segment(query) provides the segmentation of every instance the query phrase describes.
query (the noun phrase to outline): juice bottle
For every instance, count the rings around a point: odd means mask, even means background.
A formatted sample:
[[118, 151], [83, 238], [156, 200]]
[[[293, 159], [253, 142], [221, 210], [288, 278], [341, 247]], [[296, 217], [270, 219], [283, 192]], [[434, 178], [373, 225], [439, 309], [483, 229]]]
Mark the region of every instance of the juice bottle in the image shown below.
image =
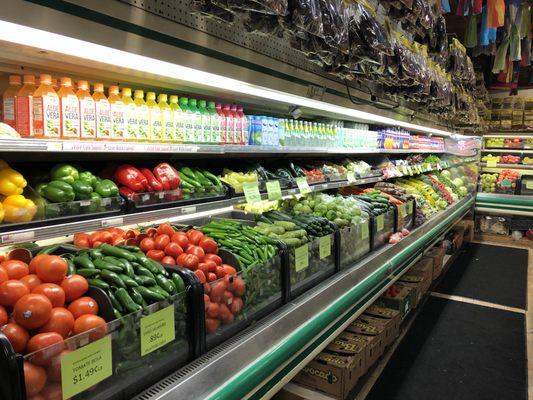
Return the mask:
[[[237, 114], [239, 118], [241, 121], [241, 140], [240, 144], [245, 145], [247, 145], [249, 140], [249, 122], [247, 116], [244, 114], [242, 106], [237, 106]], [[276, 122], [275, 124], [276, 125], [276, 130], [277, 130], [279, 126]]]
[[[111, 136], [112, 140], [123, 140], [126, 136], [127, 129], [126, 122], [126, 111], [124, 103], [122, 98], [119, 94], [119, 87], [114, 85], [109, 87], [109, 94], [108, 99], [110, 107], [111, 125]], [[129, 89], [129, 96], [131, 100], [131, 89]]]
[[[112, 126], [111, 117], [111, 113], [110, 102], [106, 97], [104, 93], [104, 87], [102, 83], [95, 83], [94, 88], [93, 99], [95, 103], [96, 129], [96, 135], [97, 139], [106, 140], [111, 139]], [[117, 90], [118, 93], [118, 87]]]
[[192, 114], [191, 118], [193, 126], [193, 137], [189, 139], [189, 143], [201, 143], [203, 137], [202, 120], [201, 114], [197, 106], [197, 99], [189, 99], [188, 105], [189, 107], [189, 113]]
[[80, 116], [80, 139], [96, 139], [96, 113], [94, 100], [90, 94], [88, 82], [84, 80], [80, 80], [78, 83], [78, 90], [76, 94], [79, 100]]
[[132, 92], [131, 88], [122, 88], [122, 99], [124, 110], [125, 127], [124, 136], [125, 141], [136, 140], [138, 133], [139, 127], [137, 107], [135, 103], [132, 98]]
[[33, 124], [35, 137], [48, 139], [61, 137], [61, 123], [60, 102], [59, 98], [52, 85], [52, 79], [50, 75], [44, 74], [40, 74], [40, 85], [34, 93], [33, 100]]
[[148, 118], [149, 124], [148, 139], [155, 142], [161, 142], [163, 139], [163, 130], [162, 115], [161, 110], [156, 101], [156, 97], [154, 92], [148, 92], [146, 96], [146, 106], [148, 110]]
[[222, 144], [226, 144], [227, 132], [227, 123], [225, 114], [223, 110], [223, 107], [221, 103], [216, 103], [215, 105], [215, 109], [217, 113], [219, 122], [220, 124], [220, 139], [219, 143]]
[[179, 106], [182, 112], [183, 119], [184, 123], [183, 140], [184, 143], [192, 143], [194, 136], [194, 117], [195, 119], [194, 113], [190, 111], [189, 99], [185, 97], [179, 98]]
[[224, 142], [227, 144], [232, 144], [234, 143], [235, 131], [234, 116], [232, 112], [231, 111], [231, 106], [228, 104], [224, 104], [222, 107], [222, 111], [224, 114], [226, 122], [225, 125], [226, 125]]
[[34, 132], [33, 127], [33, 94], [36, 89], [35, 84], [35, 77], [32, 75], [23, 75], [23, 85], [17, 93], [16, 104], [16, 131], [23, 137], [32, 137]]
[[211, 116], [207, 108], [207, 104], [205, 100], [199, 100], [198, 105], [198, 109], [201, 115], [202, 135], [199, 139], [200, 139], [200, 143], [212, 143], [212, 133], [211, 120]]
[[211, 138], [210, 142], [214, 144], [221, 144], [221, 126], [222, 122], [220, 117], [216, 110], [216, 106], [215, 102], [211, 101], [207, 105], [207, 110], [209, 113], [210, 118], [211, 134]]
[[62, 77], [58, 94], [61, 106], [61, 136], [65, 139], [80, 139], [80, 106], [79, 101], [72, 87], [72, 79], [67, 77]]
[[171, 108], [167, 102], [167, 98], [168, 98], [166, 94], [159, 94], [157, 99], [161, 114], [162, 124], [162, 140], [165, 142], [171, 142], [175, 141], [175, 124], [174, 119], [173, 112]]
[[169, 99], [170, 103], [170, 107], [172, 111], [175, 131], [174, 141], [178, 143], [183, 143], [185, 134], [186, 125], [186, 119], [185, 114], [178, 103], [178, 96], [172, 94]]
[[16, 130], [16, 101], [17, 95], [21, 88], [21, 77], [18, 75], [9, 75], [9, 86], [3, 94], [2, 99], [3, 102], [2, 106], [3, 122], [9, 125]]
[[138, 124], [138, 129], [136, 137], [136, 140], [146, 141], [150, 140], [150, 123], [148, 106], [144, 100], [144, 94], [143, 90], [135, 90], [134, 95], [134, 101], [136, 108]]

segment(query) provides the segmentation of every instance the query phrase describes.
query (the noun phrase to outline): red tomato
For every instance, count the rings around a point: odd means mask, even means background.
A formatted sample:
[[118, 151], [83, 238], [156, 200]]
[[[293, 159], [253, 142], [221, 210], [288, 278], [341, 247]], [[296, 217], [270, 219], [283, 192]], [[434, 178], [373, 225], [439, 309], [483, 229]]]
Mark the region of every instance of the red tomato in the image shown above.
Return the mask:
[[220, 321], [217, 319], [210, 318], [206, 318], [205, 324], [207, 333], [215, 333], [218, 329], [220, 325]]
[[159, 235], [164, 234], [169, 236], [170, 238], [174, 233], [175, 232], [171, 225], [167, 223], [163, 223], [162, 225], [161, 223], [157, 229], [157, 232]]
[[231, 310], [232, 314], [236, 316], [237, 315], [241, 313], [243, 306], [243, 302], [242, 298], [238, 297], [234, 297], [230, 307], [230, 312]]
[[65, 299], [69, 302], [75, 300], [80, 297], [87, 292], [88, 288], [88, 283], [86, 279], [80, 275], [74, 274], [64, 278], [60, 285], [65, 292]]
[[[31, 337], [27, 344], [27, 353], [39, 352], [31, 357], [32, 364], [40, 365], [46, 365], [50, 361], [52, 357], [57, 356], [64, 348], [63, 336], [55, 332], [49, 332], [45, 333], [40, 333]], [[40, 351], [40, 350], [47, 348], [46, 352]], [[48, 347], [53, 346], [52, 349]]]
[[233, 295], [230, 291], [226, 290], [223, 294], [223, 302], [228, 305], [232, 305], [231, 304], [233, 300]]
[[218, 254], [218, 246], [216, 242], [212, 238], [206, 237], [204, 237], [200, 239], [199, 246], [204, 250], [207, 255], [207, 253], [214, 254]]
[[157, 235], [157, 230], [154, 228], [150, 228], [145, 231], [145, 233], [146, 235], [151, 238], [155, 238]]
[[204, 273], [200, 270], [198, 269], [194, 271], [194, 272], [202, 284], [205, 283], [206, 283], [206, 277]]
[[174, 242], [170, 242], [164, 249], [165, 254], [172, 257], [176, 258], [177, 257], [184, 252], [180, 245]]
[[151, 250], [155, 249], [155, 244], [154, 239], [147, 237], [143, 239], [142, 239], [139, 245], [140, 249], [145, 253], [146, 253]]
[[157, 236], [154, 241], [155, 243], [155, 249], [160, 250], [164, 250], [166, 246], [170, 243], [170, 238], [168, 235], [164, 234]]
[[205, 294], [209, 295], [211, 291], [211, 285], [208, 283], [204, 283], [203, 286], [204, 290], [204, 294]]
[[207, 266], [208, 272], [212, 272], [215, 273], [216, 271], [217, 264], [213, 261], [208, 260], [204, 260], [203, 264], [204, 263]]
[[103, 242], [99, 241], [95, 241], [92, 243], [92, 247], [95, 248], [99, 247]]
[[51, 283], [46, 283], [38, 286], [32, 290], [32, 293], [41, 294], [47, 297], [50, 301], [53, 307], [62, 307], [65, 302], [65, 293], [63, 289], [59, 285]]
[[207, 276], [207, 280], [208, 282], [212, 282], [218, 279], [215, 273], [209, 272]]
[[22, 353], [25, 351], [29, 338], [29, 334], [26, 329], [19, 325], [15, 323], [8, 323], [0, 328], [0, 331], [5, 335], [11, 344], [14, 351], [18, 353]]
[[204, 296], [204, 308], [207, 309], [207, 307], [208, 307], [210, 303], [210, 299], [208, 295], [206, 294], [202, 295]]
[[215, 262], [216, 265], [220, 265], [222, 264], [222, 260], [218, 255], [212, 254], [206, 254], [205, 259], [205, 261], [211, 261]]
[[204, 274], [207, 278], [207, 276], [209, 272], [209, 266], [204, 263], [199, 263], [198, 268], [198, 270], [201, 270]]
[[67, 273], [68, 266], [66, 261], [62, 258], [58, 256], [51, 255], [47, 255], [47, 258], [43, 258], [43, 260], [37, 264], [36, 269], [36, 273], [39, 278], [44, 282], [57, 283], [61, 282], [65, 277]]
[[170, 256], [165, 256], [161, 261], [162, 264], [175, 265], [176, 265], [176, 262], [174, 258]]
[[222, 267], [227, 275], [235, 275], [237, 272], [235, 268], [230, 265], [226, 264], [222, 264]]
[[219, 304], [217, 303], [210, 302], [210, 303], [206, 311], [206, 314], [208, 318], [216, 318], [218, 317], [219, 309]]
[[85, 233], [78, 233], [74, 235], [73, 242], [75, 246], [82, 248], [90, 248], [91, 244], [90, 235], [89, 235]]
[[8, 322], [8, 315], [6, 309], [2, 306], [0, 304], [0, 327], [4, 325]]
[[192, 246], [188, 248], [186, 252], [188, 254], [192, 254], [197, 256], [200, 262], [202, 262], [203, 261], [205, 257], [205, 253], [203, 249], [201, 247], [197, 246]]
[[162, 250], [151, 250], [146, 253], [146, 256], [156, 261], [161, 261], [165, 255], [164, 251]]
[[177, 232], [173, 234], [171, 238], [171, 242], [179, 244], [182, 248], [186, 247], [189, 243], [189, 240], [184, 232]]
[[29, 268], [27, 264], [21, 261], [17, 260], [8, 260], [0, 263], [0, 268], [4, 269], [7, 273], [9, 279], [20, 279], [29, 274]]
[[61, 358], [65, 355], [71, 353], [71, 350], [67, 349], [63, 349], [60, 354], [54, 357], [51, 362], [47, 369], [48, 375], [48, 379], [54, 382], [61, 382]]
[[76, 319], [85, 314], [98, 315], [99, 308], [97, 303], [92, 297], [85, 296], [78, 299], [74, 301], [68, 306], [68, 310], [72, 315]]
[[63, 338], [67, 338], [70, 334], [73, 328], [75, 319], [70, 311], [65, 308], [61, 307], [57, 307], [52, 309], [51, 314], [49, 319], [38, 331], [39, 333], [54, 332], [60, 334]]
[[74, 324], [73, 333], [75, 335], [85, 332], [90, 331], [89, 336], [90, 340], [93, 341], [102, 338], [106, 335], [107, 331], [107, 327], [106, 323], [104, 319], [98, 316], [89, 314], [85, 314], [76, 319]]
[[46, 383], [47, 379], [47, 375], [44, 369], [29, 362], [25, 361], [24, 364], [24, 379], [26, 390], [26, 396], [32, 396], [37, 395], [44, 387]]
[[6, 271], [4, 269], [0, 268], [0, 283], [2, 283], [8, 280], [9, 280], [9, 278]]
[[186, 254], [184, 253], [179, 256], [178, 257], [176, 261], [178, 265], [194, 270], [198, 267], [199, 260], [197, 256], [190, 254]]
[[60, 383], [51, 383], [47, 385], [46, 385], [44, 389], [40, 393], [43, 397], [44, 395], [45, 400], [62, 400], [62, 387]]
[[42, 284], [42, 282], [38, 276], [34, 274], [29, 274], [20, 279], [20, 282], [24, 283], [29, 289], [31, 291], [37, 287], [38, 286]]
[[43, 255], [38, 255], [36, 256], [30, 261], [29, 266], [29, 273], [32, 274], [36, 274], [36, 266], [48, 258], [46, 254], [41, 254]]
[[242, 278], [237, 276], [234, 280], [233, 283], [233, 292], [235, 296], [241, 297], [245, 294], [246, 290], [246, 284]]
[[215, 270], [215, 273], [218, 279], [223, 278], [226, 274], [225, 269], [221, 266], [217, 266]]
[[226, 305], [227, 304], [220, 304], [219, 307], [219, 312], [218, 319], [224, 322], [224, 323], [228, 323], [232, 322], [234, 317], [230, 310]]
[[225, 291], [227, 287], [224, 281], [216, 281], [211, 284], [211, 288], [210, 297], [211, 301], [219, 303], [222, 299], [224, 292]]
[[41, 394], [37, 394], [37, 395], [27, 397], [27, 400], [46, 400]]
[[27, 286], [23, 283], [17, 280], [9, 280], [0, 284], [0, 305], [12, 307], [22, 297], [30, 293], [30, 291]]
[[188, 231], [187, 232], [186, 234], [190, 242], [191, 243], [197, 246], [203, 236], [204, 237], [203, 233], [197, 230], [192, 229]]
[[29, 330], [38, 328], [42, 326], [47, 322], [51, 315], [52, 307], [51, 301], [45, 296], [41, 294], [27, 294], [19, 299], [16, 303], [13, 310], [13, 318], [18, 324]]

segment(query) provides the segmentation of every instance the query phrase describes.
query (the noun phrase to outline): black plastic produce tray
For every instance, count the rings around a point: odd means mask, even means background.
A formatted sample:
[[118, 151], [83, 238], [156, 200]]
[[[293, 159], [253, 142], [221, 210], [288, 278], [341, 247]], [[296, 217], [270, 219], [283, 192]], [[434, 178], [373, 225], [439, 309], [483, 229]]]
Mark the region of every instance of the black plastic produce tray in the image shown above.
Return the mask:
[[354, 266], [352, 265], [370, 252], [370, 220], [364, 220], [361, 224], [348, 226], [340, 229], [336, 232], [336, 250], [338, 254], [338, 259], [337, 264], [339, 270], [344, 270]]
[[[394, 233], [396, 224], [396, 209], [394, 208], [384, 213], [379, 216], [371, 216], [371, 250], [374, 250], [383, 246], [388, 243], [390, 235]], [[383, 227], [380, 226], [379, 220], [382, 215], [383, 221]]]

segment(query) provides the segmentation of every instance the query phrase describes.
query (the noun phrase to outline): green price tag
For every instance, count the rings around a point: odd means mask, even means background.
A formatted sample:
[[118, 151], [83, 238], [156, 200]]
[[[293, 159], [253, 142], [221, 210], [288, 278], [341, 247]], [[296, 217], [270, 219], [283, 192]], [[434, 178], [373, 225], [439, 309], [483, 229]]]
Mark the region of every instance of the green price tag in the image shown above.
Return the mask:
[[361, 238], [362, 240], [366, 240], [369, 236], [369, 225], [368, 221], [361, 225]]
[[301, 194], [311, 193], [311, 189], [308, 184], [306, 177], [298, 177], [300, 178], [296, 178], [296, 182]]
[[512, 186], [512, 181], [508, 179], [505, 179], [500, 182], [500, 186], [506, 188], [511, 188]]
[[406, 214], [405, 204], [402, 204], [398, 205], [398, 210], [399, 218], [401, 219], [405, 218]]
[[413, 207], [414, 203], [413, 201], [409, 201], [407, 204], [408, 213], [411, 214], [413, 213]]
[[243, 189], [247, 204], [248, 203], [253, 203], [261, 201], [261, 196], [259, 191], [258, 184], [255, 182], [246, 182], [244, 183], [243, 184]]
[[319, 238], [319, 251], [320, 259], [323, 259], [331, 255], [331, 237], [328, 235]]
[[275, 180], [273, 181], [267, 181], [266, 183], [266, 187], [268, 196], [268, 200], [278, 200], [282, 198], [282, 194], [280, 185], [279, 181]]
[[73, 397], [102, 381], [112, 375], [112, 352], [111, 337], [108, 335], [103, 338], [62, 356], [61, 359], [61, 376], [62, 396], [63, 400]]
[[355, 183], [357, 179], [356, 180], [355, 173], [353, 172], [348, 172], [347, 175], [347, 179], [348, 183]]
[[377, 229], [378, 231], [382, 231], [384, 228], [384, 214], [381, 214], [376, 217], [377, 225]]
[[175, 339], [174, 308], [173, 304], [152, 314], [142, 317], [140, 321], [141, 354], [141, 356], [144, 356], [172, 341]]
[[533, 189], [533, 181], [526, 181], [526, 189], [530, 190]]
[[295, 249], [295, 271], [298, 272], [305, 269], [309, 266], [309, 248], [308, 244], [306, 244]]
[[488, 159], [486, 162], [486, 166], [490, 168], [493, 168], [497, 167], [497, 161], [494, 159]]

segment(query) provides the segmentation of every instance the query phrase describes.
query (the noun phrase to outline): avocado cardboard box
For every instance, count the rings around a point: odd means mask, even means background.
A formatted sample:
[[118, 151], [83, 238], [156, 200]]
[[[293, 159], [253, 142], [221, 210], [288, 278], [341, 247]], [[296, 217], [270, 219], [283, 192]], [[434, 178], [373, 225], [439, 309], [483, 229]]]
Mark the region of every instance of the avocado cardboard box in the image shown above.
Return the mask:
[[383, 326], [385, 329], [385, 338], [384, 342], [386, 346], [390, 345], [399, 335], [400, 331], [400, 315], [399, 311], [388, 308], [385, 308], [373, 305], [364, 310], [363, 316], [368, 320], [368, 318], [372, 318], [369, 322], [372, 324], [377, 324]]
[[380, 358], [384, 351], [385, 347], [385, 329], [381, 326], [373, 326], [365, 322], [364, 322], [359, 318], [351, 323], [342, 334], [346, 339], [361, 343], [366, 345], [365, 349], [367, 358], [367, 370]]
[[473, 220], [469, 220], [465, 219], [461, 221], [455, 226], [460, 226], [464, 228], [463, 242], [465, 243], [469, 243], [473, 241], [474, 237], [474, 230], [475, 225]]
[[353, 364], [355, 374], [359, 377], [363, 375], [368, 368], [367, 361], [366, 343], [355, 341], [349, 336], [347, 336], [345, 331], [340, 334], [326, 347], [325, 351], [335, 354], [343, 354], [354, 358], [355, 362]]
[[417, 307], [427, 290], [425, 280], [424, 282], [424, 277], [420, 276], [404, 274], [403, 276], [399, 278], [398, 283], [404, 286], [406, 286], [412, 289], [412, 293], [413, 299], [412, 308], [414, 309]]
[[433, 273], [432, 280], [436, 280], [440, 275], [442, 271], [443, 265], [443, 261], [445, 253], [445, 249], [441, 247], [434, 247], [428, 251], [425, 256], [422, 260], [425, 258], [431, 258], [433, 261]]
[[413, 293], [411, 288], [404, 286], [399, 283], [395, 283], [399, 290], [396, 296], [393, 297], [386, 294], [382, 295], [376, 302], [377, 305], [400, 311], [400, 319], [403, 320], [404, 316], [412, 309], [413, 299]]
[[292, 379], [300, 384], [328, 394], [340, 399], [344, 399], [356, 384], [360, 376], [361, 355], [355, 356], [349, 351], [345, 352], [341, 351], [337, 352], [324, 351], [319, 354]]
[[433, 275], [433, 270], [434, 262], [432, 258], [424, 257], [409, 269], [406, 274], [408, 276], [420, 276], [424, 278], [423, 293], [427, 292], [431, 286]]

